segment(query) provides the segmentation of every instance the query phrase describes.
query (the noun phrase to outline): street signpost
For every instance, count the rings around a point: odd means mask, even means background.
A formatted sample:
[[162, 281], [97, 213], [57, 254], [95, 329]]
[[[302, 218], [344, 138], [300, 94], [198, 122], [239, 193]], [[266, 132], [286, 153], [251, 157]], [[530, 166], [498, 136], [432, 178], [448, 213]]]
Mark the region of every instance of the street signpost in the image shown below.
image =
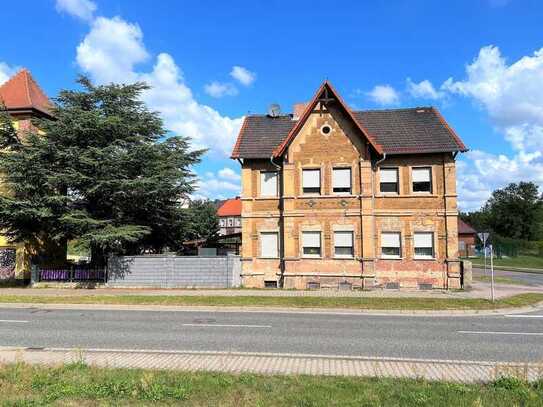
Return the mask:
[[[483, 242], [484, 260], [484, 275], [486, 278], [487, 270], [487, 241], [489, 237], [489, 233], [487, 232], [478, 233], [479, 239]], [[490, 257], [491, 279], [491, 299], [493, 303], [495, 299], [494, 284], [494, 279], [493, 256], [493, 246], [491, 243], [488, 248], [490, 252]]]
[[487, 232], [483, 232], [477, 234], [479, 238], [482, 242], [483, 243], [484, 261], [484, 275], [486, 278], [487, 270], [487, 248], [486, 243], [488, 239], [489, 235], [489, 233]]

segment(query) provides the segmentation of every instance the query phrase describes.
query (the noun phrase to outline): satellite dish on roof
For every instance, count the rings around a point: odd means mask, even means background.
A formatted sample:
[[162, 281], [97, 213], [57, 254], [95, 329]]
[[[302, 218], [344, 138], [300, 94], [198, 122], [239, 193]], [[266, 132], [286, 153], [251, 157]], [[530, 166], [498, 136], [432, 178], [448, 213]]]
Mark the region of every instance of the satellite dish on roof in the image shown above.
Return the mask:
[[276, 103], [272, 104], [271, 104], [268, 109], [268, 116], [272, 117], [276, 117], [280, 116], [281, 112], [281, 109], [279, 104], [274, 104]]

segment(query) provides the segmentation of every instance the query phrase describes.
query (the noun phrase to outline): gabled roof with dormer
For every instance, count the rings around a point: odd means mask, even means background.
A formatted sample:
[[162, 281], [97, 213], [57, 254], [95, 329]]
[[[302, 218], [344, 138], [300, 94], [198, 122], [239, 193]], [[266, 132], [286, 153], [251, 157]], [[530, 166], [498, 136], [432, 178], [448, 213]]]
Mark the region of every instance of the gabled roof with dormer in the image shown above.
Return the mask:
[[318, 90], [299, 119], [289, 115], [283, 115], [276, 117], [271, 117], [267, 115], [249, 115], [245, 118], [232, 153], [232, 158], [262, 158], [279, 157], [284, 153], [318, 103], [334, 103], [351, 119], [371, 147], [379, 154], [412, 154], [454, 152], [466, 152], [467, 148], [455, 132], [448, 124], [435, 107], [421, 107], [398, 109], [353, 111], [345, 103], [329, 82], [325, 81]]
[[0, 104], [5, 106], [6, 110], [12, 114], [35, 113], [51, 117], [51, 113], [52, 103], [34, 79], [31, 74], [27, 69], [22, 69], [0, 86]]

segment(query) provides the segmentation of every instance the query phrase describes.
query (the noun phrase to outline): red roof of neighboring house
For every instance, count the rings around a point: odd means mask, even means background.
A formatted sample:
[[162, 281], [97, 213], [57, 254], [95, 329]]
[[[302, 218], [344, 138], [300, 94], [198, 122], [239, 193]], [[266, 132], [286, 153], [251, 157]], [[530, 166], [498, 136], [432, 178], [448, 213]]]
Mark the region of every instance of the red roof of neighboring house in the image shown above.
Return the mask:
[[226, 200], [218, 209], [217, 213], [219, 217], [234, 216], [241, 216], [241, 201], [239, 197], [234, 198]]
[[13, 113], [20, 111], [22, 112], [35, 110], [45, 114], [51, 116], [50, 112], [52, 104], [48, 97], [39, 86], [27, 69], [22, 69], [3, 84], [0, 87], [0, 102], [6, 106], [7, 110]]
[[461, 234], [475, 234], [477, 233], [475, 229], [468, 224], [463, 221], [459, 218], [458, 219], [458, 233]]

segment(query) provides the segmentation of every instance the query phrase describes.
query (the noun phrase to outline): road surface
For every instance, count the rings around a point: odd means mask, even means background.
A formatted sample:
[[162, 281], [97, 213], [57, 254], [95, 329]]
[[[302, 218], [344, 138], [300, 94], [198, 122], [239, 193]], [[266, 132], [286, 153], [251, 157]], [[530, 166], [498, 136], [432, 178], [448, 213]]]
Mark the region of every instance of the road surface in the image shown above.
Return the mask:
[[12, 309], [0, 307], [0, 346], [47, 347], [118, 349], [261, 352], [436, 359], [493, 361], [543, 361], [543, 310], [522, 315], [462, 316], [397, 316], [359, 315], [354, 314], [237, 312], [86, 310]]
[[[494, 269], [495, 277], [505, 277], [516, 281], [520, 284], [524, 284], [532, 286], [543, 286], [543, 273], [529, 273], [525, 272], [513, 271], [502, 270]], [[487, 275], [486, 276], [490, 277], [490, 268], [486, 269], [486, 274], [484, 268], [477, 267], [473, 266], [473, 277]]]

